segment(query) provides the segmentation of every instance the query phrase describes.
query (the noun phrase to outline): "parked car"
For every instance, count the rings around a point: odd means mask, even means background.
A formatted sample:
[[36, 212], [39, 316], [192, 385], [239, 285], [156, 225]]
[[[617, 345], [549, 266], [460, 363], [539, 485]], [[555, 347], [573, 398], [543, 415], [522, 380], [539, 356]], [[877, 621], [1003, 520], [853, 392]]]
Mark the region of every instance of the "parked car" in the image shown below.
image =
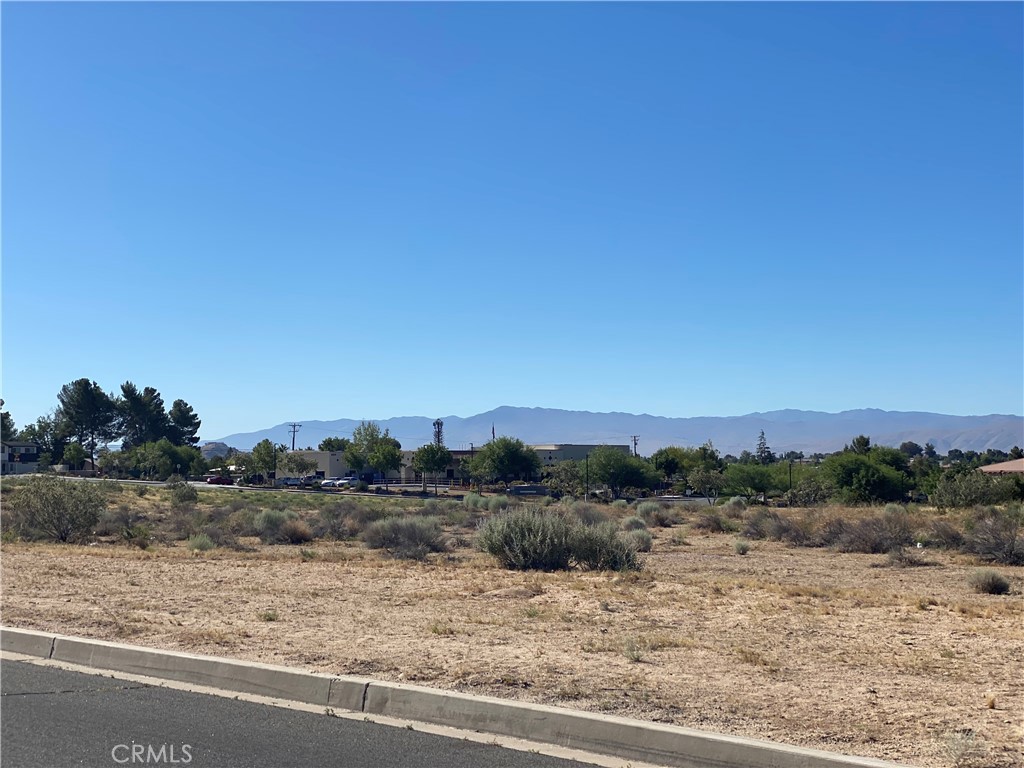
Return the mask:
[[206, 479], [206, 483], [216, 485], [233, 485], [234, 483], [233, 479], [229, 477], [221, 476], [211, 476]]
[[299, 478], [291, 477], [287, 477], [283, 478], [277, 478], [274, 483], [275, 487], [300, 487], [301, 484]]
[[351, 487], [355, 485], [359, 482], [359, 479], [355, 477], [347, 477], [343, 478], [339, 478], [334, 486], [340, 488]]
[[321, 482], [322, 478], [315, 476], [303, 476], [300, 480], [300, 484], [304, 487], [311, 487], [316, 484]]
[[322, 488], [330, 488], [339, 487], [342, 482], [346, 480], [346, 478], [340, 477], [331, 477], [325, 479], [321, 481], [320, 486]]

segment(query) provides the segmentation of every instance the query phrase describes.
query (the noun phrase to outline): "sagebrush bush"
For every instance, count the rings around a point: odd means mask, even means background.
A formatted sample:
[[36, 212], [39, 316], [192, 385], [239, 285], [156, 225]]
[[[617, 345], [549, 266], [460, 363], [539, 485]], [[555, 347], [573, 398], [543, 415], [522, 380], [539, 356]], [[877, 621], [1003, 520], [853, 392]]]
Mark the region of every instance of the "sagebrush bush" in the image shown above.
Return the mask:
[[204, 533], [200, 533], [189, 537], [187, 543], [188, 549], [194, 551], [208, 551], [213, 549], [217, 546], [210, 536]]
[[916, 549], [906, 548], [901, 546], [893, 549], [888, 552], [886, 561], [889, 566], [894, 567], [920, 567], [928, 564], [919, 554]]
[[441, 552], [445, 550], [445, 545], [441, 538], [441, 528], [436, 517], [400, 517], [396, 516], [376, 521], [367, 526], [361, 535], [363, 541], [370, 549], [383, 549], [395, 558], [422, 560], [431, 552]]
[[383, 510], [362, 504], [353, 499], [340, 499], [327, 505], [319, 510], [320, 521], [316, 531], [317, 536], [326, 536], [338, 540], [342, 540], [356, 537], [370, 524], [386, 517], [387, 513]]
[[623, 499], [617, 499], [610, 504], [612, 508], [619, 512], [625, 511], [629, 507], [629, 503]]
[[576, 516], [581, 523], [588, 526], [601, 524], [608, 521], [608, 514], [602, 509], [594, 505], [584, 501], [576, 501], [571, 504], [570, 509], [571, 513]]
[[700, 530], [715, 533], [723, 533], [732, 529], [732, 525], [716, 511], [708, 511], [699, 514], [692, 522], [691, 525], [695, 530]]
[[314, 537], [309, 525], [305, 522], [299, 519], [288, 519], [283, 522], [278, 531], [278, 540], [291, 544], [301, 544], [311, 541]]
[[264, 543], [275, 543], [282, 540], [281, 535], [281, 529], [285, 522], [297, 518], [297, 514], [291, 511], [276, 509], [267, 509], [257, 513], [253, 521], [253, 526], [257, 534]]
[[650, 552], [653, 545], [653, 535], [645, 528], [639, 528], [637, 529], [627, 530], [623, 535], [625, 541], [639, 552]]
[[968, 583], [973, 590], [980, 593], [997, 595], [1008, 594], [1010, 591], [1010, 581], [997, 571], [990, 569], [977, 569], [969, 575]]
[[636, 509], [636, 513], [640, 517], [651, 527], [669, 527], [680, 522], [680, 517], [677, 511], [669, 508], [658, 502], [650, 501], [640, 502]]
[[9, 503], [13, 512], [13, 528], [17, 534], [33, 538], [42, 538], [60, 542], [74, 542], [82, 540], [91, 534], [107, 504], [106, 496], [93, 487], [93, 483], [69, 481], [50, 475], [38, 475], [32, 477], [14, 493]]
[[734, 543], [734, 551], [740, 556], [748, 554], [751, 548], [750, 542], [744, 539], [737, 539]]
[[639, 516], [626, 517], [622, 522], [622, 529], [626, 531], [638, 530], [647, 528], [646, 522]]
[[166, 486], [169, 490], [171, 504], [174, 509], [186, 509], [196, 504], [198, 500], [198, 493], [195, 487], [185, 482], [179, 476], [166, 482]]
[[602, 523], [594, 525], [578, 525], [573, 527], [570, 536], [570, 561], [587, 570], [611, 570], [615, 571], [640, 570], [642, 565], [637, 555], [637, 550], [631, 541], [619, 535], [618, 527], [613, 523]]
[[978, 509], [970, 521], [970, 527], [964, 542], [964, 548], [969, 552], [985, 560], [1008, 565], [1024, 565], [1024, 516], [1020, 508], [1002, 509], [995, 507], [983, 507]]
[[871, 516], [846, 524], [844, 532], [840, 535], [834, 546], [841, 551], [874, 554], [886, 553], [892, 550], [906, 546], [914, 542], [909, 519], [903, 508], [898, 505], [891, 505], [895, 510], [886, 509], [880, 516]]
[[487, 500], [487, 508], [490, 512], [495, 513], [509, 508], [511, 504], [510, 498], [502, 494], [497, 496], [494, 496]]
[[516, 570], [534, 570], [551, 571], [568, 569], [570, 565], [572, 526], [567, 518], [560, 514], [527, 507], [521, 507], [492, 517], [483, 522], [478, 531], [477, 544], [481, 550], [496, 557], [504, 567]]
[[964, 543], [964, 536], [962, 531], [950, 521], [941, 518], [931, 520], [922, 538], [930, 545], [943, 549], [956, 550], [961, 548]]
[[486, 500], [480, 495], [471, 491], [465, 495], [462, 502], [468, 509], [473, 510], [486, 509]]
[[729, 517], [735, 519], [740, 519], [747, 508], [747, 502], [740, 496], [734, 496], [724, 503], [721, 507], [722, 511]]

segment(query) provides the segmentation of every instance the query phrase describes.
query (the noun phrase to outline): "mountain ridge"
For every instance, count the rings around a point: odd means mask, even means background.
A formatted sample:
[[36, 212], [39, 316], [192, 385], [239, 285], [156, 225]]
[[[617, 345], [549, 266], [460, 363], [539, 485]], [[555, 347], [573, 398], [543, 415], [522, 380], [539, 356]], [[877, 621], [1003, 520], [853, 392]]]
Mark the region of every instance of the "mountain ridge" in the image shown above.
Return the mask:
[[[711, 440], [722, 453], [737, 455], [744, 450], [754, 450], [761, 429], [774, 452], [828, 453], [840, 449], [859, 433], [870, 436], [874, 444], [898, 446], [902, 442], [931, 443], [943, 454], [952, 449], [983, 451], [989, 448], [1004, 450], [1024, 444], [1024, 417], [1011, 414], [995, 414], [963, 416], [917, 411], [889, 411], [867, 408], [834, 413], [788, 409], [733, 416], [668, 417], [624, 412], [599, 412], [504, 405], [469, 417], [443, 416], [446, 444], [453, 448], [480, 446], [494, 435], [512, 435], [529, 444], [570, 443], [631, 445], [633, 436], [639, 436], [639, 453], [646, 456], [667, 445], [696, 446]], [[406, 449], [415, 449], [431, 440], [434, 417], [400, 416], [373, 420], [391, 432]], [[297, 435], [296, 447], [315, 446], [327, 436], [349, 437], [361, 419], [344, 419], [304, 421]], [[232, 434], [202, 443], [221, 442], [244, 451], [264, 439], [291, 445], [291, 432], [287, 422], [256, 431]]]

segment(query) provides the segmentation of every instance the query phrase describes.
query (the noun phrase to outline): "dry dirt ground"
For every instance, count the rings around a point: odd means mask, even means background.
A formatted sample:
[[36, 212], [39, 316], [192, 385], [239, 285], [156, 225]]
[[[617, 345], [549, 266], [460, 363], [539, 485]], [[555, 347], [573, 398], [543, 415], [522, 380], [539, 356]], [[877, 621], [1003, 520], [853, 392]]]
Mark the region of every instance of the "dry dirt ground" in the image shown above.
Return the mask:
[[958, 555], [927, 551], [930, 567], [888, 568], [885, 556], [845, 554], [756, 541], [748, 555], [736, 555], [733, 534], [686, 534], [678, 529], [655, 529], [655, 545], [641, 574], [506, 572], [487, 556], [465, 547], [422, 564], [389, 560], [356, 544], [318, 542], [307, 547], [263, 546], [247, 552], [217, 550], [195, 555], [180, 545], [143, 551], [115, 545], [69, 546], [13, 543], [2, 546], [2, 621], [8, 625], [286, 665], [323, 673], [352, 674], [608, 713], [924, 766], [971, 765], [1001, 767], [1024, 766], [1024, 626], [1021, 596], [1024, 568], [998, 568], [1013, 581], [1013, 595], [975, 595], [966, 582], [977, 564]]

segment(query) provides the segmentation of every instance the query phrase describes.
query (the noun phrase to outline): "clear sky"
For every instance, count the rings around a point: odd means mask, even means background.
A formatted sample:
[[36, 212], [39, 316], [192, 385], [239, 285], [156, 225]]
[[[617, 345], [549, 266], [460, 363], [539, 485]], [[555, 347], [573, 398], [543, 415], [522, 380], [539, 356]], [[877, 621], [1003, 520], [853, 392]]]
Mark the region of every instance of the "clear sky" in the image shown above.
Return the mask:
[[293, 420], [472, 415], [503, 404], [677, 416], [732, 415], [786, 408], [834, 411], [863, 407], [973, 414], [1024, 412], [1024, 7], [1021, 3], [679, 4], [4, 3], [2, 7], [2, 395], [19, 428], [54, 408], [60, 385], [85, 376], [114, 392], [126, 379], [190, 402], [202, 419], [204, 440]]

